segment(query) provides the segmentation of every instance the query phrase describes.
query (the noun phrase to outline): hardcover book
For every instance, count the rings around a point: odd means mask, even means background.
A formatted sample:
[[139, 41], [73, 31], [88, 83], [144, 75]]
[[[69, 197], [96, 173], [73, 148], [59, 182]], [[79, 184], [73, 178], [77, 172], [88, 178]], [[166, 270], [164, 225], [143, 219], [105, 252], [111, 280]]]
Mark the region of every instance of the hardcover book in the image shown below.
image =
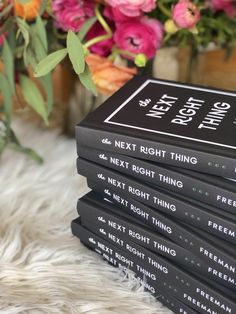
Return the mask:
[[221, 214], [223, 214], [224, 210], [236, 214], [236, 183], [217, 176], [212, 176], [205, 174], [198, 173], [194, 171], [173, 167], [164, 166], [163, 164], [158, 164], [110, 152], [106, 152], [98, 149], [94, 149], [83, 147], [79, 147], [79, 156], [120, 172], [135, 178], [141, 181], [148, 182], [170, 191], [176, 192], [180, 195], [183, 195], [222, 209]]
[[236, 93], [187, 85], [166, 81], [136, 77], [123, 87], [76, 127], [76, 135], [78, 145], [93, 147], [168, 164], [230, 178], [236, 179], [236, 139], [235, 135], [236, 127]]
[[[112, 204], [108, 202], [99, 199], [95, 193], [89, 193], [78, 202], [78, 212], [81, 216], [82, 224], [85, 219], [95, 226], [100, 226], [98, 230], [106, 228], [114, 234], [124, 239], [123, 243], [118, 243], [122, 246], [129, 239], [163, 256], [186, 269], [191, 270], [196, 273], [200, 273], [214, 281], [218, 282], [233, 290], [236, 290], [236, 284], [235, 274], [229, 271], [220, 265], [209, 259], [201, 258], [197, 254], [193, 254], [192, 250], [184, 248], [180, 243], [176, 244], [175, 241], [171, 241], [167, 238], [161, 236], [160, 233], [151, 231], [143, 224], [141, 225], [137, 219], [133, 218], [121, 211]], [[211, 248], [221, 257], [222, 261], [226, 261], [228, 258], [227, 254], [215, 248], [207, 245], [207, 243], [203, 246]], [[182, 237], [185, 237], [186, 241], [190, 242], [190, 247], [194, 247], [197, 243], [197, 239], [193, 239], [185, 236], [184, 231]], [[222, 274], [230, 280], [222, 280], [222, 276], [214, 275], [216, 274]]]
[[[135, 259], [134, 263], [139, 265], [150, 273], [156, 276], [159, 280], [153, 281], [154, 286], [158, 289], [159, 285], [166, 287], [175, 299], [176, 298], [188, 305], [200, 313], [214, 313], [218, 314], [233, 313], [236, 309], [236, 305], [233, 300], [217, 290], [207, 285], [202, 281], [177, 267], [162, 257], [147, 250], [136, 243], [127, 240], [125, 246], [121, 249], [126, 252]], [[105, 250], [107, 253], [113, 251], [114, 246], [114, 242], [103, 235], [99, 235], [104, 238]], [[90, 223], [83, 225], [87, 228], [96, 236], [93, 230], [94, 229], [94, 225]], [[100, 245], [98, 249], [102, 250], [104, 246]], [[71, 228], [75, 229], [75, 224]], [[115, 245], [119, 249], [120, 245]], [[72, 232], [75, 234], [75, 230]]]
[[165, 305], [175, 313], [188, 314], [197, 314], [197, 312], [186, 305], [172, 296], [172, 292], [166, 287], [163, 285], [157, 285], [159, 278], [157, 278], [156, 274], [152, 274], [138, 263], [134, 263], [134, 258], [127, 253], [111, 244], [107, 242], [83, 226], [81, 224], [80, 219], [76, 219], [72, 221], [72, 233], [79, 238], [82, 243], [87, 247], [103, 257], [107, 261], [114, 266], [122, 266], [124, 270], [128, 269], [134, 271], [138, 280], [139, 280], [146, 290], [153, 294], [157, 299], [159, 301]]
[[175, 218], [204, 230], [225, 240], [233, 244], [236, 244], [236, 239], [235, 235], [236, 225], [234, 221], [207, 210], [199, 204], [181, 198], [168, 192], [164, 191], [157, 187], [153, 187], [136, 181], [129, 177], [116, 172], [99, 165], [80, 158], [77, 161], [78, 173], [93, 181], [97, 184], [101, 184], [105, 188], [110, 188], [115, 192], [119, 192], [127, 194], [130, 197]]

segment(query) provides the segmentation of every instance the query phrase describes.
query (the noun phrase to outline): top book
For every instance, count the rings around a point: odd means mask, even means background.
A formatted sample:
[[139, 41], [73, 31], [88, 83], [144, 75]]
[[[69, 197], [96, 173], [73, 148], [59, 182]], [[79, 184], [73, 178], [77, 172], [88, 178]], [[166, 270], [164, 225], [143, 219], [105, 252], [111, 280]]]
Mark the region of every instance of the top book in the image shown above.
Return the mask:
[[141, 158], [207, 173], [236, 179], [236, 93], [222, 90], [208, 88], [149, 78], [135, 77], [91, 114], [76, 127], [77, 145], [102, 149]]

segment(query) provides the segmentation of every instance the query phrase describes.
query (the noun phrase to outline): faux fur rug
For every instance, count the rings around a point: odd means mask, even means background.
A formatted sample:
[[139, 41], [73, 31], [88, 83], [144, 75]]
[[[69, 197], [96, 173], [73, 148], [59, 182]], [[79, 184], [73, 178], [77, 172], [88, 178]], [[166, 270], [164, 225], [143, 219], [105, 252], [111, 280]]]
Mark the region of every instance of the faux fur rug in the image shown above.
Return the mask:
[[18, 121], [15, 127], [23, 143], [37, 150], [45, 159], [44, 165], [40, 166], [26, 156], [12, 151], [5, 152], [0, 162], [1, 195], [0, 200], [0, 313], [14, 314], [19, 313], [67, 313], [106, 314], [111, 313], [150, 314], [159, 313], [166, 314], [171, 312], [165, 308], [139, 286], [131, 273], [124, 275], [121, 270], [115, 269], [107, 264], [99, 257], [82, 246], [79, 240], [71, 235], [70, 226], [71, 220], [76, 217], [76, 206], [77, 198], [82, 196], [87, 190], [85, 179], [77, 175], [75, 166], [76, 154], [74, 141], [59, 135], [54, 131], [43, 131]]

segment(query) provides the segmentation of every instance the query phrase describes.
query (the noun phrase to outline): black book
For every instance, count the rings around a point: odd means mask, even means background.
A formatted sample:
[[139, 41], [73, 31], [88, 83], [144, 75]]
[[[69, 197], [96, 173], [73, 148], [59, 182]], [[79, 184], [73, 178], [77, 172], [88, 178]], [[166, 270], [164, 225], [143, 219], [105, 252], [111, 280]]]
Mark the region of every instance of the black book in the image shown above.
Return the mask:
[[217, 207], [224, 213], [224, 210], [234, 214], [234, 219], [236, 220], [236, 183], [220, 177], [201, 174], [196, 172], [178, 168], [172, 168], [123, 155], [120, 155], [115, 153], [92, 149], [80, 146], [78, 152], [80, 157], [90, 160], [141, 180], [142, 181], [151, 183], [160, 187], [186, 196]]
[[[146, 184], [140, 183], [131, 178], [99, 165], [80, 158], [77, 161], [78, 173], [97, 183], [111, 189], [116, 192], [118, 191], [126, 194], [140, 202], [155, 208], [167, 214], [206, 231], [234, 244], [236, 243], [235, 232], [236, 228], [236, 224], [225, 218], [208, 211], [200, 205], [198, 206], [192, 202], [179, 198], [158, 188], [154, 188]], [[211, 228], [212, 221], [218, 228]]]
[[197, 171], [221, 176], [236, 179], [236, 139], [235, 135], [236, 127], [236, 93], [181, 84], [173, 82], [135, 77], [78, 125], [76, 127], [76, 136], [78, 145], [92, 147], [154, 161]]
[[[114, 244], [122, 249], [127, 245], [129, 249], [129, 243], [136, 244], [140, 245], [136, 242], [130, 241], [132, 242], [126, 242], [130, 240], [125, 237], [119, 234], [116, 230], [112, 230], [106, 226], [102, 226], [102, 223], [95, 224], [94, 221], [87, 220], [86, 217], [82, 217], [81, 221], [82, 225], [86, 226], [86, 227], [106, 240]], [[173, 263], [171, 264], [179, 268], [178, 269], [183, 271], [190, 276], [191, 276], [197, 280], [199, 280], [208, 287], [216, 291], [222, 295], [230, 299], [234, 302], [236, 302], [235, 294], [235, 290], [232, 290], [223, 286], [217, 282], [210, 279], [205, 275], [204, 275], [199, 272], [195, 272], [191, 270], [186, 268], [182, 268], [180, 265]], [[148, 249], [143, 246], [140, 246], [140, 250], [144, 249], [148, 252], [156, 254], [157, 258], [161, 256], [164, 260], [166, 258]], [[122, 242], [123, 240], [123, 244], [121, 244]]]
[[144, 287], [146, 291], [148, 291], [156, 297], [158, 301], [165, 305], [176, 314], [197, 314], [198, 312], [192, 309], [171, 295], [172, 294], [163, 284], [158, 284], [158, 279], [155, 274], [151, 274], [149, 271], [135, 263], [133, 257], [128, 254], [124, 251], [105, 241], [97, 235], [93, 233], [89, 230], [82, 226], [79, 219], [75, 219], [72, 223], [72, 230], [73, 234], [79, 238], [81, 242], [88, 248], [94, 251], [98, 254], [102, 256], [106, 261], [114, 266], [119, 267], [123, 267], [124, 271], [127, 269], [134, 271], [136, 277]]
[[[184, 268], [208, 277], [212, 280], [217, 282], [231, 289], [236, 290], [236, 279], [235, 275], [231, 273], [230, 275], [226, 274], [224, 269], [219, 265], [215, 265], [209, 260], [206, 262], [190, 251], [172, 241], [171, 241], [157, 233], [147, 229], [144, 225], [140, 225], [138, 221], [134, 218], [130, 220], [130, 216], [117, 210], [115, 206], [99, 199], [95, 193], [89, 193], [89, 194], [80, 199], [78, 203], [78, 212], [81, 216], [82, 222], [85, 220], [90, 221], [94, 224], [100, 226], [100, 228], [105, 228], [114, 233], [119, 237], [133, 241], [165, 257], [174, 263], [179, 265]], [[228, 278], [227, 281], [218, 276], [215, 276], [214, 271]], [[194, 246], [194, 242], [190, 242], [190, 246]], [[227, 261], [227, 255], [223, 257]], [[123, 241], [122, 246], [123, 246], [125, 241]]]
[[[172, 296], [196, 310], [200, 313], [213, 313], [218, 314], [233, 313], [236, 309], [236, 303], [231, 299], [222, 294], [222, 293], [206, 284], [202, 281], [189, 274], [159, 255], [148, 250], [134, 242], [130, 241], [127, 239], [124, 246], [122, 247], [106, 234], [99, 233], [98, 235], [106, 241], [112, 244], [126, 252], [136, 259], [135, 263], [138, 264], [154, 275], [159, 279], [157, 289], [160, 283], [165, 287], [168, 288]], [[81, 216], [81, 221], [82, 225], [91, 231], [96, 234], [97, 228], [95, 224], [89, 221], [84, 220]], [[113, 238], [122, 241], [122, 239], [113, 235]]]
[[[209, 252], [214, 256], [218, 256], [220, 261], [224, 260], [224, 254], [228, 255], [235, 259], [236, 259], [236, 247], [227, 242], [213, 236], [208, 233], [178, 221], [171, 219], [167, 216], [133, 199], [128, 197], [125, 194], [114, 192], [110, 189], [104, 188], [100, 185], [96, 185], [95, 183], [88, 181], [88, 185], [92, 190], [96, 191], [96, 198], [108, 202], [115, 204], [121, 210], [129, 215], [130, 219], [136, 218], [139, 223], [163, 235], [183, 247], [195, 254], [207, 263], [214, 264], [217, 268], [219, 265], [216, 259], [215, 261], [210, 254], [203, 254], [204, 251]], [[230, 276], [235, 275], [235, 269], [227, 279], [226, 277], [222, 277], [222, 272], [226, 271], [223, 268], [219, 274], [213, 268], [208, 270], [211, 271], [213, 275], [217, 276], [219, 275], [224, 280], [230, 281], [233, 285], [235, 280]], [[79, 201], [77, 206], [79, 212]], [[102, 196], [99, 198], [98, 194]]]

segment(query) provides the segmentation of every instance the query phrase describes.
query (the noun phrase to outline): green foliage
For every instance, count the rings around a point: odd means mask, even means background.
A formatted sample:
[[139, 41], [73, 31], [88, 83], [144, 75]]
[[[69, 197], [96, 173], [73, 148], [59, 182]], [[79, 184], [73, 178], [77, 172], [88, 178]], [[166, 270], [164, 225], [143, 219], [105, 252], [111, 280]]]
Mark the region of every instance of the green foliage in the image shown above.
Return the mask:
[[47, 126], [48, 123], [48, 114], [46, 109], [46, 105], [42, 95], [39, 90], [38, 88], [33, 81], [33, 80], [24, 75], [20, 75], [20, 83], [23, 95], [29, 106], [30, 106], [41, 116]]
[[76, 74], [79, 75], [84, 72], [85, 68], [84, 51], [83, 47], [78, 36], [76, 34], [69, 30], [67, 37], [67, 49], [69, 57], [70, 60], [73, 66], [73, 68]]
[[35, 72], [34, 73], [35, 77], [39, 77], [44, 76], [51, 72], [66, 56], [67, 54], [67, 49], [65, 48], [63, 49], [61, 49], [52, 53], [42, 60], [39, 63], [35, 68]]
[[97, 20], [97, 18], [96, 17], [92, 17], [85, 21], [85, 22], [82, 26], [78, 34], [79, 38], [81, 42], [83, 41], [86, 35], [90, 29], [95, 23]]
[[97, 94], [96, 86], [95, 85], [91, 77], [91, 74], [89, 68], [87, 64], [85, 64], [85, 71], [79, 75], [80, 80], [82, 84], [96, 96]]
[[9, 86], [11, 90], [11, 93], [14, 93], [15, 89], [14, 74], [14, 60], [12, 52], [10, 48], [7, 40], [5, 40], [3, 47], [2, 55], [4, 66], [6, 76], [9, 83]]

